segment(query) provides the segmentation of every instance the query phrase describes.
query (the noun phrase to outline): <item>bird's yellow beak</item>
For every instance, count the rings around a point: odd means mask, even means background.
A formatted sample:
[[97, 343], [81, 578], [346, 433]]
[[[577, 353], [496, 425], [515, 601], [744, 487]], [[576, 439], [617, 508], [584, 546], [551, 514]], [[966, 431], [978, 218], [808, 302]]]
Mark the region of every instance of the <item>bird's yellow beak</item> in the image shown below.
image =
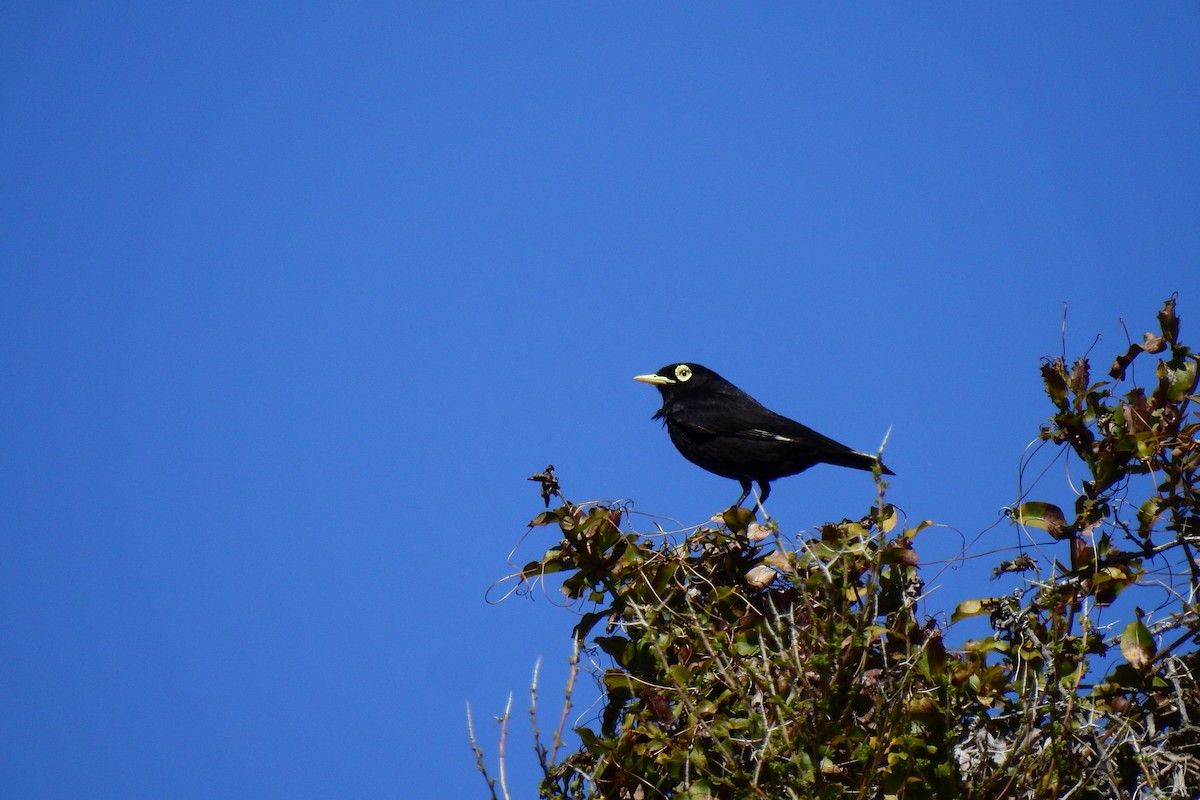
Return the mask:
[[675, 384], [675, 381], [661, 375], [655, 374], [648, 374], [644, 375], [635, 376], [633, 380], [645, 383], [657, 385]]

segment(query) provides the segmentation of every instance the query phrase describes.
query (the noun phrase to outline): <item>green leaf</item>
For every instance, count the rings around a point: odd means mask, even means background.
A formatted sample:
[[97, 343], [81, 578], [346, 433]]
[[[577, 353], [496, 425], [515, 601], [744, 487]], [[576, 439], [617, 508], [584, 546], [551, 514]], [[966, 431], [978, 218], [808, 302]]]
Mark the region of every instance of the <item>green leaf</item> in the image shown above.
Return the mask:
[[581, 642], [590, 632], [597, 622], [611, 615], [612, 608], [600, 611], [585, 613], [573, 630], [573, 634], [576, 639]]
[[538, 514], [529, 524], [530, 527], [535, 527], [544, 526], [553, 523], [557, 523], [561, 517], [558, 509], [551, 511], [546, 511]]
[[678, 688], [686, 688], [691, 685], [692, 679], [693, 668], [687, 665], [679, 664], [671, 666], [668, 670], [668, 676]]
[[621, 557], [622, 564], [628, 566], [637, 566], [645, 562], [645, 556], [640, 546], [634, 541], [630, 541], [633, 537], [627, 537], [627, 545], [623, 550]]
[[1042, 364], [1041, 371], [1046, 390], [1052, 402], [1062, 410], [1067, 410], [1067, 381], [1065, 375], [1065, 366], [1061, 360], [1055, 358], [1053, 362]]
[[1190, 358], [1183, 366], [1173, 369], [1164, 364], [1159, 367], [1166, 373], [1161, 377], [1168, 386], [1167, 396], [1171, 401], [1178, 402], [1182, 401], [1185, 397], [1194, 392], [1197, 382], [1198, 373], [1196, 360]]
[[735, 506], [732, 506], [723, 513], [722, 517], [728, 530], [733, 533], [738, 533], [746, 531], [750, 523], [755, 520], [755, 513], [753, 509]]
[[607, 669], [603, 675], [603, 684], [610, 693], [617, 690], [621, 690], [631, 693], [636, 692], [640, 686], [636, 684], [629, 674], [622, 670], [618, 669]]
[[891, 504], [886, 504], [880, 511], [876, 518], [876, 522], [880, 529], [885, 534], [890, 533], [897, 523], [899, 519], [899, 515], [895, 506]]
[[1108, 681], [1124, 688], [1141, 690], [1144, 686], [1145, 680], [1139, 671], [1134, 669], [1131, 664], [1124, 663], [1116, 666], [1107, 678]]
[[585, 727], [579, 727], [574, 729], [575, 734], [579, 737], [585, 748], [593, 749], [597, 742], [597, 736], [593, 731]]
[[941, 635], [934, 635], [927, 642], [919, 663], [927, 676], [939, 676], [945, 673], [948, 653]]
[[931, 527], [934, 523], [931, 519], [926, 519], [921, 521], [918, 525], [912, 528], [905, 529], [904, 534], [905, 538], [913, 539], [918, 534], [927, 528]]
[[530, 562], [523, 567], [520, 574], [521, 580], [527, 580], [545, 574], [557, 572], [567, 568], [560, 550], [555, 548], [547, 551], [542, 560]]
[[668, 585], [674, 575], [680, 567], [680, 562], [674, 561], [662, 566], [653, 573], [652, 585], [656, 594], [660, 596], [665, 593]]
[[1019, 524], [1026, 526], [1038, 528], [1048, 531], [1054, 538], [1059, 539], [1071, 537], [1063, 511], [1057, 505], [1038, 501], [1029, 501], [1018, 506], [1013, 512], [1012, 517]]
[[739, 655], [745, 657], [753, 656], [759, 653], [761, 649], [758, 643], [739, 638], [735, 643], [735, 652]]
[[951, 620], [952, 623], [957, 622], [963, 619], [993, 612], [1002, 598], [985, 598], [983, 599], [971, 599], [960, 602], [953, 613]]
[[1149, 537], [1161, 513], [1161, 498], [1156, 496], [1152, 496], [1144, 502], [1137, 512], [1138, 526], [1139, 535], [1145, 538]]
[[606, 653], [611, 656], [619, 663], [626, 665], [625, 658], [630, 641], [628, 638], [620, 636], [596, 636], [593, 641]]
[[1151, 661], [1155, 652], [1155, 643], [1148, 629], [1139, 619], [1129, 623], [1121, 634], [1120, 645], [1122, 654], [1134, 669], [1141, 670]]

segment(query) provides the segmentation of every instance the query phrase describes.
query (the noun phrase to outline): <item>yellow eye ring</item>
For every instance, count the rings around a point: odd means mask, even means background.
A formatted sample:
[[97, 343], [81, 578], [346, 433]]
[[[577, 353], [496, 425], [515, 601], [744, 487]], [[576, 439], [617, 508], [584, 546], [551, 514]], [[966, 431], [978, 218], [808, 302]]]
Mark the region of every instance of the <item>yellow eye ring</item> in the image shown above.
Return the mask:
[[677, 380], [684, 383], [692, 377], [692, 371], [690, 367], [685, 364], [682, 364], [675, 367], [674, 374]]

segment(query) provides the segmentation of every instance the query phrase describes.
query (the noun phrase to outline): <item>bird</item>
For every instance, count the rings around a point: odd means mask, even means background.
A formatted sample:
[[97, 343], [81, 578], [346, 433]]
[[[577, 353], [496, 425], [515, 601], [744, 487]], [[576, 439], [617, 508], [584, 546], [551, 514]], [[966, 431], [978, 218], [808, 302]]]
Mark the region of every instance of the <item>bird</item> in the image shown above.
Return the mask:
[[634, 376], [634, 380], [653, 385], [661, 392], [663, 404], [651, 419], [661, 419], [675, 447], [687, 460], [714, 474], [738, 481], [743, 491], [735, 505], [740, 507], [752, 491], [752, 481], [760, 486], [759, 506], [770, 496], [770, 481], [800, 473], [819, 463], [824, 463], [864, 470], [879, 469], [882, 474], [895, 475], [876, 456], [854, 450], [827, 437], [804, 425], [770, 410], [713, 371], [695, 363], [674, 363], [652, 374]]

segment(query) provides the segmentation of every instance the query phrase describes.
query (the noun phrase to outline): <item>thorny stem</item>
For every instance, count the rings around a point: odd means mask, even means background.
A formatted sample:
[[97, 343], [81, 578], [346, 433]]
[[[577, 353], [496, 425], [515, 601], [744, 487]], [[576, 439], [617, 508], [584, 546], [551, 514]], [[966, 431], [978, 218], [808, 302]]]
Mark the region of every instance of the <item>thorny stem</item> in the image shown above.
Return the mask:
[[564, 692], [564, 703], [559, 725], [555, 733], [550, 758], [551, 765], [557, 763], [557, 752], [563, 744], [563, 735], [570, 711], [573, 706], [573, 694], [575, 682], [580, 670], [580, 641], [574, 637], [572, 654], [569, 661], [569, 670], [568, 677]]
[[496, 791], [496, 781], [489, 774], [484, 759], [483, 751], [478, 742], [474, 730], [472, 714], [469, 702], [466, 707], [468, 729], [471, 746], [476, 759], [476, 765], [478, 770], [483, 776], [488, 786], [492, 800], [499, 800]]
[[499, 719], [501, 730], [498, 746], [499, 770], [499, 777], [502, 794], [505, 800], [509, 800], [510, 796], [507, 785], [506, 774], [506, 750], [507, 728], [510, 717], [512, 704], [512, 695], [510, 692], [504, 713]]

